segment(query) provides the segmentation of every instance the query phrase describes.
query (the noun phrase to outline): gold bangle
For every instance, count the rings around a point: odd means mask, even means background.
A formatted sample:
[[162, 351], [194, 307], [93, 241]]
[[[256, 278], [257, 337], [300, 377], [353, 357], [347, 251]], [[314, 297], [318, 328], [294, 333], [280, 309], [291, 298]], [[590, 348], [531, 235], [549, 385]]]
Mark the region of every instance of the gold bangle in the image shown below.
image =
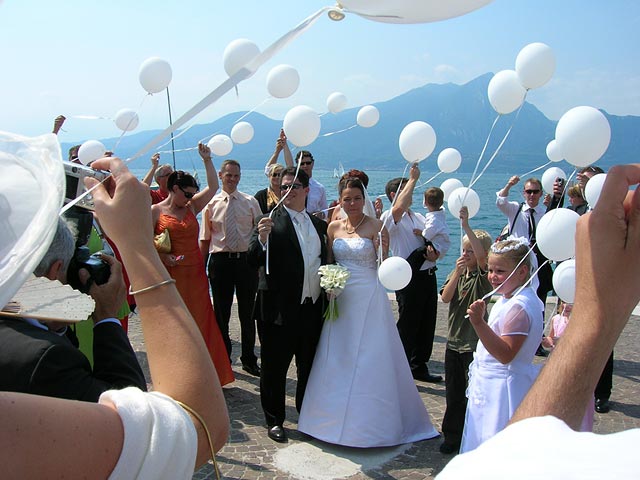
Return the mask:
[[153, 285], [134, 291], [131, 290], [131, 285], [129, 288], [129, 295], [135, 295], [153, 290], [169, 284], [175, 284], [176, 280], [172, 278], [168, 279]]
[[199, 421], [203, 428], [206, 434], [210, 449], [212, 461], [214, 469], [216, 475], [216, 479], [220, 480], [220, 475], [217, 463], [215, 456], [214, 446], [212, 441], [210, 432], [203, 418], [193, 409], [187, 405], [180, 401], [174, 400], [177, 404], [193, 416]]

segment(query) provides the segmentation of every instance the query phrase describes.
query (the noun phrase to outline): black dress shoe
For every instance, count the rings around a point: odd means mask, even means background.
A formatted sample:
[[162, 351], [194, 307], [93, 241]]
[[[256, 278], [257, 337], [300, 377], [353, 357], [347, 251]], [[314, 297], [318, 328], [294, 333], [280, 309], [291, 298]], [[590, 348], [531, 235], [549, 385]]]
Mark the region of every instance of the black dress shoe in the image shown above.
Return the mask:
[[460, 446], [459, 444], [457, 445], [451, 443], [447, 443], [446, 441], [440, 445], [439, 449], [440, 453], [447, 455], [449, 455], [455, 453], [457, 454], [459, 452]]
[[596, 399], [595, 402], [595, 411], [602, 414], [607, 413], [610, 411], [610, 407], [609, 400], [607, 399]]
[[422, 381], [430, 383], [438, 383], [442, 382], [443, 378], [442, 376], [438, 375], [432, 375], [428, 372], [413, 372], [413, 378], [416, 380]]
[[285, 431], [282, 426], [277, 425], [269, 428], [268, 431], [268, 437], [277, 442], [282, 443], [287, 442], [287, 436]]
[[253, 376], [260, 377], [261, 373], [261, 371], [260, 367], [256, 364], [255, 365], [243, 364], [242, 369], [246, 372]]

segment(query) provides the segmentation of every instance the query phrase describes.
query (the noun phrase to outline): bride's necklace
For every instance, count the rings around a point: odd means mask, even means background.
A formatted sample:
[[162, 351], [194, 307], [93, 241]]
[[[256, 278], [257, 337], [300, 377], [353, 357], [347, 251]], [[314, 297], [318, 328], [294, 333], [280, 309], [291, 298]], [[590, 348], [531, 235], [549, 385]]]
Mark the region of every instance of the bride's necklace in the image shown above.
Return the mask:
[[345, 225], [346, 233], [348, 234], [352, 234], [356, 233], [357, 229], [362, 225], [366, 218], [366, 214], [365, 216], [364, 213], [362, 218], [356, 226], [350, 231], [348, 226], [349, 218], [345, 219]]

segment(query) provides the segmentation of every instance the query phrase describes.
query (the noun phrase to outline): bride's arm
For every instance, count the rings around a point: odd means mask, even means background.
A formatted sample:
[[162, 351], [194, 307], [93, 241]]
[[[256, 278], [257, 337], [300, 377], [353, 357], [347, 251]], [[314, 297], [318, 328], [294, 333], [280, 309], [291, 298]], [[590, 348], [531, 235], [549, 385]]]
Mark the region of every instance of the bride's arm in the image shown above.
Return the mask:
[[336, 231], [338, 229], [340, 222], [333, 222], [328, 225], [327, 231], [327, 264], [331, 264], [335, 262], [332, 246]]
[[382, 260], [384, 260], [388, 257], [389, 245], [389, 235], [387, 230], [384, 226], [383, 222], [377, 219], [370, 217], [374, 220], [375, 232], [372, 238], [375, 249], [377, 256], [380, 249], [380, 242], [382, 242]]

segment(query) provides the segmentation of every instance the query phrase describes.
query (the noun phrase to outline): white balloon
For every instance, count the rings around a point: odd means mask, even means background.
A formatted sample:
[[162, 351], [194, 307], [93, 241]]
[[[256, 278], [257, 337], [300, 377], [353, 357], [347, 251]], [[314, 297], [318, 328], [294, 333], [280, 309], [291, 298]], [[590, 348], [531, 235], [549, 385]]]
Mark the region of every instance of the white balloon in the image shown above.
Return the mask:
[[577, 167], [583, 167], [588, 166], [600, 159], [608, 148], [611, 136], [611, 131], [609, 123], [604, 115], [597, 109], [587, 106], [579, 106], [571, 109], [561, 117], [556, 127], [555, 137], [558, 146], [565, 160]]
[[231, 138], [235, 144], [245, 144], [252, 140], [254, 133], [254, 128], [250, 123], [242, 121], [234, 125], [231, 131]]
[[547, 83], [551, 78], [555, 72], [556, 64], [555, 54], [549, 46], [543, 43], [536, 42], [525, 46], [519, 53], [516, 59], [515, 66], [515, 70], [522, 85], [527, 89], [532, 89], [537, 88]]
[[290, 65], [282, 64], [272, 68], [267, 75], [267, 88], [270, 95], [276, 98], [286, 98], [291, 96], [297, 91], [300, 81], [299, 75], [296, 69]]
[[120, 130], [125, 131], [133, 131], [137, 127], [139, 123], [139, 119], [138, 115], [134, 110], [125, 108], [118, 111], [115, 116], [114, 121], [116, 125]]
[[105, 147], [100, 141], [96, 140], [88, 140], [81, 145], [78, 151], [78, 158], [82, 164], [87, 165], [96, 160], [103, 157], [106, 151]]
[[151, 57], [143, 62], [139, 70], [139, 81], [141, 85], [147, 92], [151, 94], [160, 92], [167, 88], [171, 81], [172, 77], [172, 70], [170, 65], [167, 61], [157, 57]]
[[546, 193], [552, 193], [555, 180], [559, 177], [566, 181], [567, 176], [563, 170], [557, 167], [551, 167], [544, 172], [542, 176], [541, 181], [543, 189]]
[[478, 194], [473, 190], [466, 187], [461, 187], [451, 192], [447, 199], [449, 211], [455, 218], [459, 218], [459, 214], [460, 210], [463, 206], [467, 206], [469, 213], [469, 218], [473, 218], [478, 213], [480, 206], [480, 200]]
[[555, 139], [549, 142], [546, 148], [546, 154], [548, 158], [551, 162], [558, 162], [564, 159]]
[[454, 148], [447, 148], [441, 151], [437, 160], [438, 166], [441, 172], [445, 173], [449, 173], [453, 172], [458, 169], [460, 165], [462, 160], [460, 152]]
[[464, 186], [460, 180], [453, 178], [443, 181], [440, 187], [444, 194], [444, 201], [448, 201], [450, 194], [455, 190]]
[[552, 278], [553, 288], [559, 298], [563, 301], [570, 304], [574, 303], [576, 286], [575, 265], [575, 259], [571, 259], [562, 262], [556, 267]]
[[288, 139], [295, 145], [299, 147], [303, 147], [311, 144], [317, 137], [320, 131], [321, 125], [320, 117], [313, 109], [304, 105], [294, 107], [287, 112], [283, 121], [283, 128]]
[[489, 4], [491, 0], [418, 0], [340, 0], [339, 4], [350, 12], [356, 13], [369, 20], [388, 23], [422, 23], [438, 21], [463, 15]]
[[588, 204], [592, 209], [595, 208], [600, 196], [607, 174], [601, 173], [602, 174], [597, 174], [590, 178], [586, 184], [584, 194]]
[[380, 116], [378, 109], [374, 106], [370, 105], [366, 105], [360, 109], [357, 115], [357, 124], [364, 128], [368, 128], [372, 127], [378, 123]]
[[549, 211], [542, 217], [537, 226], [536, 231], [536, 236], [537, 244], [542, 254], [549, 259], [555, 261], [562, 261], [575, 256], [575, 244], [576, 224], [579, 218], [577, 213], [569, 209], [564, 208], [560, 208]]
[[411, 163], [421, 161], [428, 157], [434, 150], [436, 143], [436, 135], [434, 130], [428, 123], [421, 121], [414, 121], [404, 127], [399, 137], [399, 148], [405, 160]]
[[397, 256], [391, 256], [382, 262], [378, 270], [378, 277], [380, 282], [386, 289], [395, 291], [400, 290], [407, 286], [411, 280], [412, 274], [411, 266], [409, 264], [404, 258]]
[[525, 88], [521, 84], [515, 71], [511, 70], [505, 70], [496, 73], [490, 81], [488, 87], [488, 96], [490, 103], [496, 112], [500, 114], [508, 114], [519, 108], [523, 103], [526, 92]]
[[224, 68], [228, 76], [232, 76], [245, 66], [261, 53], [256, 44], [247, 39], [241, 38], [232, 41], [228, 44], [223, 53], [223, 60]]
[[211, 138], [207, 144], [213, 154], [220, 157], [228, 155], [232, 151], [233, 147], [233, 142], [227, 135], [219, 134]]
[[343, 93], [339, 92], [334, 92], [328, 96], [326, 103], [328, 110], [332, 113], [338, 113], [342, 111], [346, 107], [347, 103], [347, 98]]

